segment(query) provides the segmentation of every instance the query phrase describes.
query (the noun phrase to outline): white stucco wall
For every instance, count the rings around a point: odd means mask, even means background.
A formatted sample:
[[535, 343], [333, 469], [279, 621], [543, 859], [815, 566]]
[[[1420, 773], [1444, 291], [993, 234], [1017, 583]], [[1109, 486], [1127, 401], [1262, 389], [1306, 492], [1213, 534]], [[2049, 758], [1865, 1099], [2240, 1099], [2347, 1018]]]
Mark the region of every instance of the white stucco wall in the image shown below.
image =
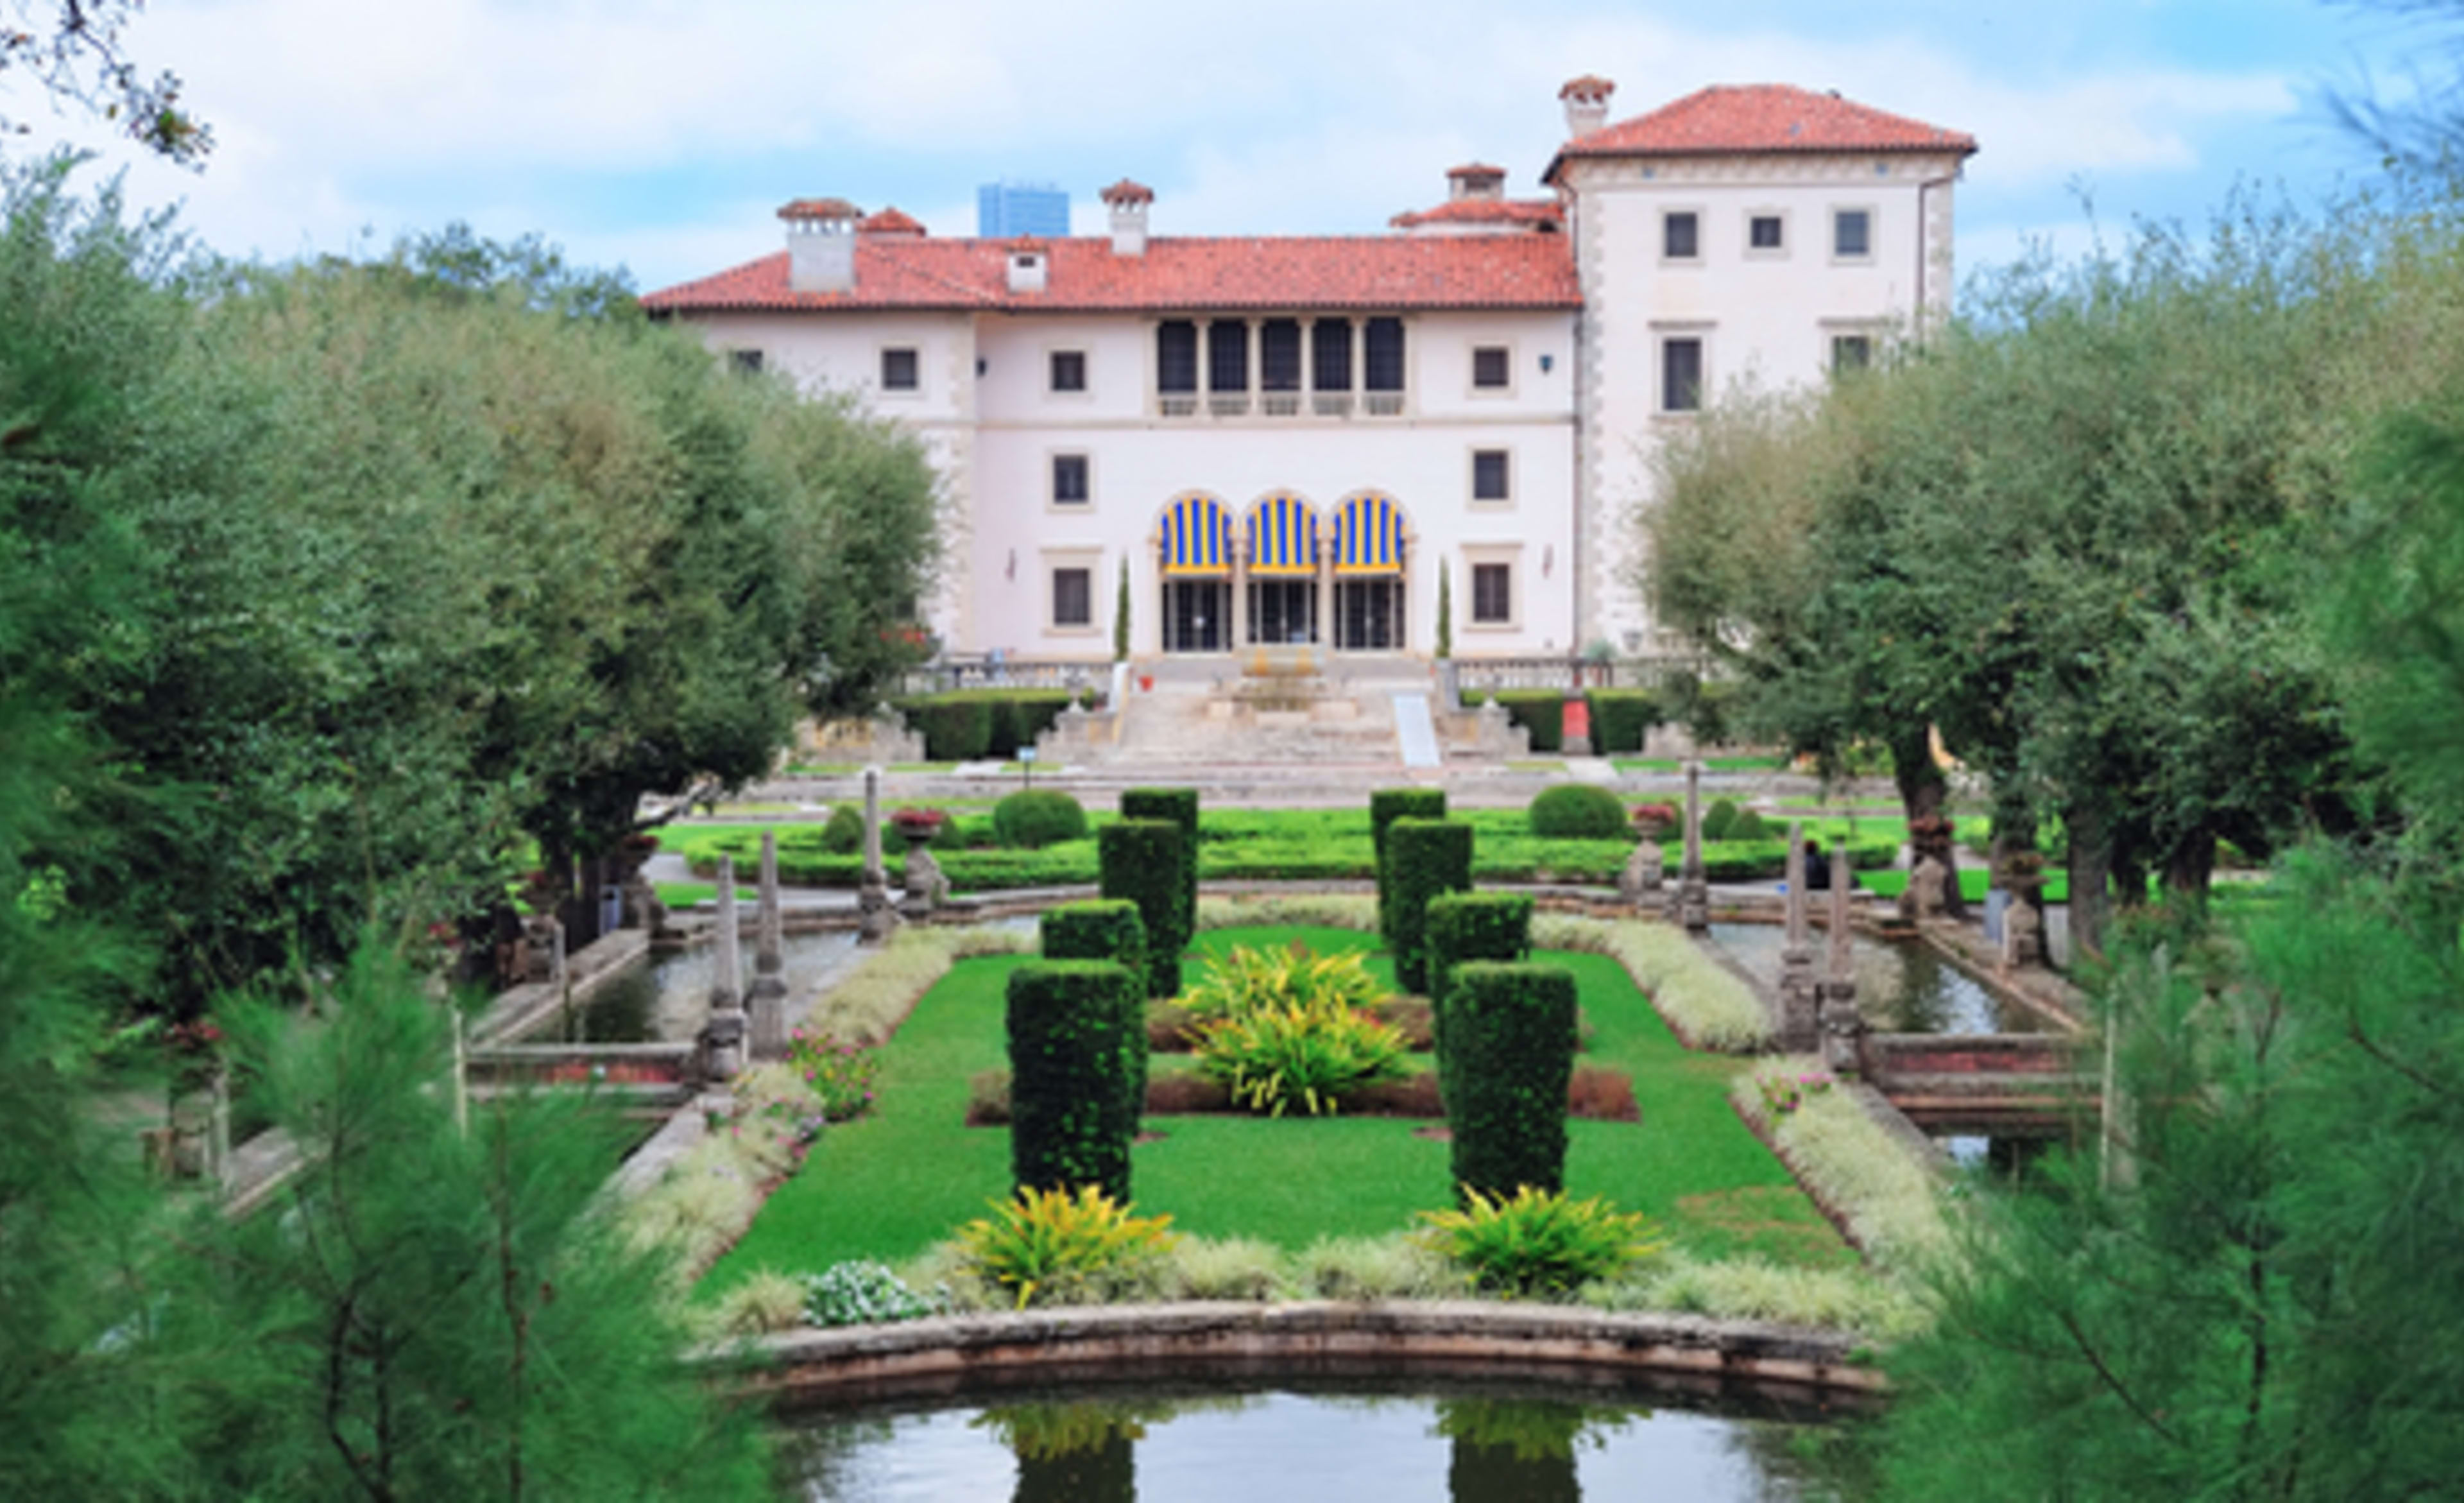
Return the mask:
[[[1585, 295], [1582, 521], [1586, 558], [1582, 634], [1636, 650], [1652, 645], [1652, 617], [1638, 586], [1642, 561], [1635, 516], [1651, 498], [1650, 462], [1660, 441], [1693, 418], [1661, 409], [1661, 341], [1672, 336], [1702, 340], [1706, 404], [1745, 383], [1768, 390], [1824, 379], [1835, 335], [1867, 333], [1879, 342], [1912, 329], [1920, 298], [1934, 317], [1947, 309], [1951, 287], [1950, 219], [1954, 156], [1844, 156], [1570, 162], [1563, 176], [1575, 195], [1577, 262]], [[1833, 255], [1833, 214], [1843, 208], [1870, 211], [1871, 254], [1847, 260]], [[1673, 261], [1662, 254], [1664, 215], [1693, 210], [1700, 232], [1697, 257]], [[1776, 252], [1749, 249], [1747, 223], [1757, 213], [1781, 216], [1785, 242]]]

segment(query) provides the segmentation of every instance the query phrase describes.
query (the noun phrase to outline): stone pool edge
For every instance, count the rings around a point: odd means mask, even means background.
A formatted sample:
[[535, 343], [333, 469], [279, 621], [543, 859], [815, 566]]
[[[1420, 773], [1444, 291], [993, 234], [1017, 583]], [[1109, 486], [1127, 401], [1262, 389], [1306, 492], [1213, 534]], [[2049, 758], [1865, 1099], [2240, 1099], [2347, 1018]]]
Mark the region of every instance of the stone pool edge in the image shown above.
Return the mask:
[[795, 1331], [750, 1338], [700, 1354], [748, 1394], [796, 1402], [875, 1399], [891, 1394], [928, 1393], [1049, 1371], [1056, 1375], [1097, 1369], [1259, 1365], [1297, 1372], [1379, 1367], [1443, 1371], [1534, 1368], [1593, 1371], [1607, 1379], [1658, 1374], [1874, 1397], [1888, 1391], [1883, 1374], [1856, 1359], [1867, 1343], [1847, 1336], [1771, 1323], [1657, 1313], [1607, 1313], [1577, 1308], [1460, 1301], [1187, 1302], [941, 1316], [893, 1324]]

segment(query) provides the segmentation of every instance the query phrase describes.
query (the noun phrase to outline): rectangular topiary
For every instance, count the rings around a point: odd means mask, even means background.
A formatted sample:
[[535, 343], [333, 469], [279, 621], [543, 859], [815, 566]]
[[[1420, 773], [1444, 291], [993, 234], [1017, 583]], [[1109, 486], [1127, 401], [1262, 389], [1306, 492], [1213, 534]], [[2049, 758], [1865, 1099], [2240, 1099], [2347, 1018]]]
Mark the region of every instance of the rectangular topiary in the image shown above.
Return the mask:
[[1638, 752], [1642, 749], [1649, 730], [1662, 720], [1659, 697], [1652, 690], [1594, 689], [1587, 694], [1595, 752], [1603, 755], [1619, 752]]
[[1560, 966], [1472, 961], [1457, 965], [1450, 981], [1447, 1028], [1459, 1044], [1459, 1068], [1448, 1102], [1452, 1168], [1459, 1199], [1467, 1188], [1491, 1196], [1510, 1196], [1526, 1184], [1551, 1194], [1563, 1190], [1568, 1094], [1576, 1037], [1577, 986], [1573, 973]]
[[1441, 1094], [1449, 1099], [1458, 1046], [1449, 1039], [1446, 995], [1453, 967], [1469, 961], [1514, 962], [1529, 959], [1533, 900], [1529, 895], [1488, 892], [1467, 892], [1441, 895], [1426, 905], [1424, 939]]
[[1194, 905], [1184, 906], [1189, 895], [1186, 873], [1194, 857], [1179, 824], [1164, 820], [1125, 819], [1100, 829], [1097, 837], [1102, 896], [1134, 904], [1146, 936], [1146, 996], [1166, 997], [1179, 993], [1179, 960], [1194, 935]]
[[[1147, 972], [1145, 929], [1134, 902], [1115, 899], [1095, 899], [1064, 904], [1045, 911], [1040, 925], [1043, 955], [1047, 960], [1109, 960], [1123, 966], [1143, 984]], [[1146, 1035], [1145, 1007], [1140, 1008], [1139, 1048], [1133, 1050], [1131, 1100], [1144, 1101], [1149, 1062]]]
[[1006, 1015], [1011, 1075], [1010, 1109], [1014, 1183], [1021, 1189], [1072, 1188], [1093, 1183], [1122, 1205], [1131, 1202], [1131, 1153], [1144, 1091], [1130, 1063], [1144, 1054], [1143, 1016], [1135, 980], [1127, 968], [1109, 961], [1048, 961], [1021, 965], [1008, 981]]
[[1183, 833], [1186, 855], [1180, 934], [1183, 949], [1195, 934], [1199, 855], [1199, 793], [1196, 787], [1146, 787], [1122, 790], [1119, 811], [1124, 819], [1165, 820], [1179, 826]]
[[1446, 795], [1442, 788], [1373, 789], [1370, 805], [1375, 881], [1377, 889], [1380, 933], [1391, 954], [1397, 948], [1394, 935], [1386, 926], [1386, 916], [1392, 909], [1386, 895], [1385, 837], [1389, 827], [1397, 818], [1443, 819], [1446, 815]]
[[936, 762], [959, 762], [982, 759], [990, 742], [992, 719], [991, 706], [981, 698], [948, 696], [896, 701], [893, 706], [904, 718], [909, 727], [924, 737], [926, 760]]
[[1454, 820], [1428, 820], [1404, 817], [1388, 826], [1380, 926], [1387, 935], [1399, 986], [1407, 992], [1428, 995], [1429, 982], [1426, 966], [1425, 921], [1427, 903], [1443, 894], [1470, 892], [1474, 833], [1470, 824]]

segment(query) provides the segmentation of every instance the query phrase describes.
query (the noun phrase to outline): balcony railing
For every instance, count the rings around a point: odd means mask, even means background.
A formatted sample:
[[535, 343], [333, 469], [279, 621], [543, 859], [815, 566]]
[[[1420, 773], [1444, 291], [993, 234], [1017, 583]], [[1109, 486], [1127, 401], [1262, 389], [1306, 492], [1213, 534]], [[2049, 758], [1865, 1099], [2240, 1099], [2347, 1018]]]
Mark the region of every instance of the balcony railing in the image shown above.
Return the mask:
[[1373, 417], [1399, 417], [1406, 413], [1408, 398], [1404, 392], [1369, 392], [1356, 397], [1351, 392], [1277, 392], [1255, 395], [1245, 392], [1195, 393], [1176, 392], [1156, 394], [1155, 413], [1162, 418], [1236, 420], [1254, 416], [1272, 419], [1309, 416], [1328, 419], [1344, 419], [1358, 415]]

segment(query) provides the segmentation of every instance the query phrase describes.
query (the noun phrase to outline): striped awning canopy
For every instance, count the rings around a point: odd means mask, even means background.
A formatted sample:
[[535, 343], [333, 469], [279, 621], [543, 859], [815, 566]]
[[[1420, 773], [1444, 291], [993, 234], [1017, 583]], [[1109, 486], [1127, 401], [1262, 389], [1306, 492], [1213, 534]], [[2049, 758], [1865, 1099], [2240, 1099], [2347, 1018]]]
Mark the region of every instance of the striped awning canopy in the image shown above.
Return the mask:
[[1190, 492], [1175, 497], [1163, 511], [1160, 526], [1160, 559], [1164, 575], [1223, 575], [1231, 571], [1234, 553], [1232, 514], [1218, 497], [1204, 492]]
[[1403, 570], [1405, 523], [1403, 510], [1393, 497], [1378, 491], [1355, 493], [1342, 500], [1333, 519], [1333, 563], [1337, 574], [1397, 574]]
[[1250, 552], [1248, 570], [1252, 576], [1306, 576], [1315, 573], [1318, 528], [1317, 516], [1307, 500], [1289, 492], [1273, 492], [1253, 504], [1248, 519]]

